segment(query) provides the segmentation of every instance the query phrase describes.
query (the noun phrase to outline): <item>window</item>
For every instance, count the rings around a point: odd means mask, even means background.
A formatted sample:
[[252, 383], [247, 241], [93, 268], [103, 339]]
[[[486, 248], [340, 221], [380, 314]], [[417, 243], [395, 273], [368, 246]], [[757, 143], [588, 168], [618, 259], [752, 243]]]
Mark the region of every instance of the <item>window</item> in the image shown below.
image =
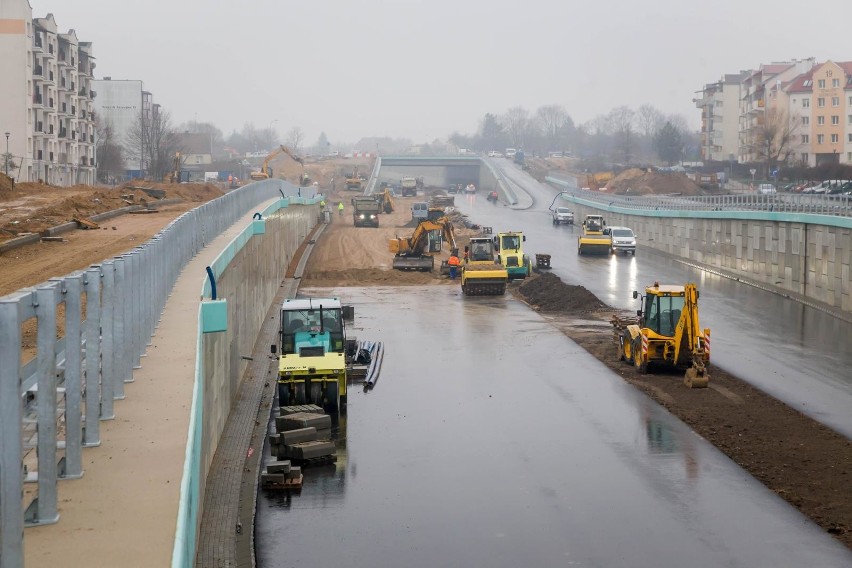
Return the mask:
[[840, 79], [834, 78], [836, 79], [832, 79], [832, 87], [836, 88], [840, 86]]
[[818, 134], [817, 137], [817, 144], [824, 144], [824, 135], [822, 134]]
[[817, 124], [820, 125], [824, 125], [825, 123], [825, 117], [821, 115], [817, 117]]
[[801, 156], [801, 161], [803, 164], [807, 164], [809, 160], [809, 154], [807, 153], [802, 153]]
[[825, 107], [825, 98], [821, 97], [819, 98], [818, 99], [818, 107], [822, 108]]
[[[804, 116], [800, 118], [802, 119], [802, 125], [809, 125], [809, 118], [808, 116]], [[852, 120], [850, 120], [850, 123], [852, 123]], [[852, 116], [849, 117], [852, 118]]]
[[838, 96], [836, 97], [832, 97], [832, 106], [835, 107], [839, 107], [840, 105], [840, 97]]
[[836, 134], [831, 134], [831, 142], [834, 143], [838, 143], [839, 141], [839, 135], [835, 133]]
[[818, 88], [823, 89], [825, 88], [826, 84], [826, 83], [825, 79], [819, 79], [818, 82]]
[[[803, 98], [802, 101], [802, 107], [805, 108], [809, 108], [810, 106], [809, 98]], [[852, 101], [852, 97], [850, 97], [850, 101]]]
[[801, 135], [801, 142], [802, 144], [806, 144], [809, 143], [809, 135], [808, 135], [804, 134], [806, 135]]
[[848, 162], [852, 162], [852, 152], [847, 152], [847, 160]]
[[839, 125], [839, 116], [837, 115], [833, 115], [831, 118], [831, 124], [834, 125]]
[[852, 133], [848, 134], [848, 142], [851, 143], [852, 143]]
[[[851, 106], [852, 106], [852, 96], [849, 96], [848, 101], [848, 105]], [[852, 76], [850, 76], [850, 79], [852, 79]]]

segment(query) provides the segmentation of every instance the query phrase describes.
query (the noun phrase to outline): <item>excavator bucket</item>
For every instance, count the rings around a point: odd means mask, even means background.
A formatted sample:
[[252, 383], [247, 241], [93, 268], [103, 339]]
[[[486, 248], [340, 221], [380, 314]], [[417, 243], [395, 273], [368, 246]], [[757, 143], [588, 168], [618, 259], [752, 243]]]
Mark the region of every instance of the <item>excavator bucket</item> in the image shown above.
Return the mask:
[[685, 374], [684, 383], [688, 388], [707, 388], [710, 378], [710, 377], [705, 368], [694, 366], [687, 369]]
[[393, 268], [397, 270], [412, 271], [420, 271], [431, 272], [434, 268], [434, 257], [423, 255], [425, 256], [395, 256], [393, 263]]

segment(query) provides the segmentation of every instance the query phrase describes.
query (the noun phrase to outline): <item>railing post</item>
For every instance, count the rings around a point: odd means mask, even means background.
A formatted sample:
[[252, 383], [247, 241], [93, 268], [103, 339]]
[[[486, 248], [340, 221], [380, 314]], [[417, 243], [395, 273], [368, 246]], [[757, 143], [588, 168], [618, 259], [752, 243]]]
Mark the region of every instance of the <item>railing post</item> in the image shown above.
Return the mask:
[[18, 300], [0, 301], [0, 361], [4, 361], [0, 368], [0, 568], [20, 568], [24, 566], [23, 547], [24, 517], [21, 504], [21, 497], [23, 493], [23, 463], [21, 384], [20, 376], [21, 324], [18, 309]]
[[57, 283], [52, 283], [35, 290], [32, 295], [37, 321], [37, 391], [36, 395], [37, 409], [37, 430], [38, 494], [27, 512], [26, 522], [31, 525], [55, 524], [59, 519], [57, 504], [58, 467], [57, 462], [57, 389], [56, 366], [56, 307]]
[[103, 277], [101, 327], [102, 342], [101, 346], [102, 362], [101, 385], [101, 420], [114, 420], [114, 403], [115, 383], [114, 354], [113, 350], [114, 340], [115, 276], [115, 266], [112, 260], [102, 263]]
[[81, 276], [76, 274], [65, 277], [65, 421], [66, 425], [65, 440], [66, 444], [65, 455], [65, 469], [62, 478], [78, 478], [83, 476], [82, 463], [82, 353], [81, 324]]
[[85, 349], [85, 406], [86, 410], [83, 443], [85, 447], [100, 446], [99, 429], [99, 420], [101, 409], [100, 365], [101, 357], [101, 272], [99, 267], [95, 266], [86, 270], [85, 288], [86, 292]]
[[116, 400], [122, 400], [126, 397], [124, 385], [126, 377], [126, 363], [130, 357], [126, 356], [129, 351], [127, 330], [130, 324], [126, 320], [127, 315], [125, 309], [127, 284], [125, 278], [125, 259], [119, 256], [113, 259], [115, 269], [114, 286], [113, 333], [114, 338], [113, 349], [113, 374], [112, 378], [114, 392], [112, 397]]

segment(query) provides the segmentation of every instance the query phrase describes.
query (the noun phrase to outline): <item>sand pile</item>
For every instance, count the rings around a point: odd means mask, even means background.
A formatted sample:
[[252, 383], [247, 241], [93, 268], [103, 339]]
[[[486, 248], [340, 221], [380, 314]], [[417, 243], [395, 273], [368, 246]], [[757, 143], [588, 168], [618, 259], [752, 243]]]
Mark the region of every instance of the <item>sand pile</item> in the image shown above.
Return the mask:
[[702, 193], [700, 187], [683, 173], [679, 172], [658, 172], [648, 171], [636, 168], [632, 168], [624, 171], [607, 183], [607, 192], [623, 195], [667, 194], [698, 195]]

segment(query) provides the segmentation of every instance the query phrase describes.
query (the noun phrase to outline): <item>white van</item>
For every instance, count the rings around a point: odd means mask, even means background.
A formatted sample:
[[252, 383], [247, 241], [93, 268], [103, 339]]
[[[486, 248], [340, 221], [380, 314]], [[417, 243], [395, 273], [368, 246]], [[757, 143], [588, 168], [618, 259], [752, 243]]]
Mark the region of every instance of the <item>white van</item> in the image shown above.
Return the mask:
[[509, 159], [513, 159], [515, 156], [517, 152], [517, 150], [513, 148], [507, 148], [504, 154], [505, 157]]
[[777, 193], [777, 191], [774, 185], [769, 183], [763, 183], [758, 185], [758, 193], [765, 195], [773, 195]]
[[417, 202], [412, 205], [411, 209], [412, 215], [412, 219], [419, 221], [428, 219], [428, 202]]

